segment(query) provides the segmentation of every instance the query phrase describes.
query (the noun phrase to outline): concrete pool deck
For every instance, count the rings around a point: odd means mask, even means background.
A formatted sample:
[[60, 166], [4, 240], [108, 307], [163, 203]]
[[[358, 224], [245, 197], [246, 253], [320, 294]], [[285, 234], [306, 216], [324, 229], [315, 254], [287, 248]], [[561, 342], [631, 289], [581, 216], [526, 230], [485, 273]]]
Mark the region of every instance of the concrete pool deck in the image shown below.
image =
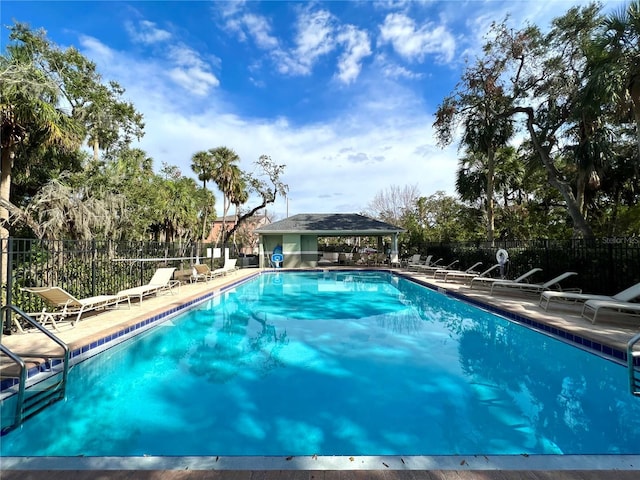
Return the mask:
[[[161, 480], [210, 478], [241, 479], [274, 478], [309, 479], [375, 478], [396, 479], [422, 478], [431, 479], [485, 479], [489, 480], [510, 478], [535, 479], [640, 479], [640, 457], [615, 455], [567, 456], [544, 456], [450, 457], [241, 457], [201, 457], [88, 458], [80, 457], [58, 458], [3, 458], [0, 475], [3, 480], [24, 479], [148, 479]], [[393, 269], [401, 275], [477, 302], [569, 332], [586, 339], [623, 351], [629, 338], [640, 331], [639, 320], [628, 322], [617, 316], [602, 316], [595, 325], [581, 318], [579, 304], [555, 304], [547, 313], [537, 305], [539, 296], [507, 293], [491, 296], [488, 290], [472, 290], [463, 284], [434, 281], [430, 276], [401, 269]], [[74, 350], [123, 328], [230, 286], [260, 272], [256, 269], [241, 269], [207, 283], [183, 284], [177, 292], [146, 299], [140, 304], [134, 303], [130, 309], [124, 307], [85, 317], [74, 328], [63, 322], [56, 334]], [[43, 334], [30, 332], [3, 337], [2, 343], [14, 351], [48, 347]]]

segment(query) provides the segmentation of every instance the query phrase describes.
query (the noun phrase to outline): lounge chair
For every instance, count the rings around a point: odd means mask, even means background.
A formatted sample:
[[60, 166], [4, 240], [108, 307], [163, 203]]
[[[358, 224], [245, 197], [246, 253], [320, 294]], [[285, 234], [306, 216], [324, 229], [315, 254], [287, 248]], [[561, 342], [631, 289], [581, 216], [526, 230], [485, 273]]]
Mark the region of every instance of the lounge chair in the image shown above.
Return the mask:
[[425, 269], [430, 268], [437, 267], [435, 268], [440, 268], [443, 266], [437, 265], [444, 259], [440, 258], [436, 261], [432, 261], [433, 255], [428, 255], [424, 262], [410, 266], [409, 269], [416, 271], [421, 271]]
[[401, 266], [401, 262], [400, 262], [398, 253], [391, 253], [389, 259], [389, 263], [390, 267], [394, 267], [395, 266], [399, 267]]
[[44, 325], [49, 320], [55, 329], [57, 329], [57, 322], [68, 317], [76, 317], [71, 320], [72, 327], [76, 325], [83, 313], [103, 309], [110, 307], [117, 307], [120, 302], [126, 301], [130, 308], [130, 300], [128, 295], [120, 292], [115, 295], [101, 295], [80, 299], [78, 299], [62, 288], [53, 286], [55, 287], [37, 287], [23, 288], [24, 291], [36, 294], [42, 298], [46, 304], [59, 310], [56, 311], [48, 311], [44, 310], [38, 314], [39, 320]]
[[[424, 264], [424, 263], [421, 259], [421, 254], [414, 254], [407, 262], [406, 267], [410, 269], [415, 266], [418, 265]], [[431, 257], [432, 256], [427, 257], [430, 259]]]
[[[640, 282], [612, 296], [584, 294], [568, 296], [559, 298], [563, 300], [584, 301], [581, 316], [588, 319], [595, 324], [598, 313], [602, 309], [615, 310], [624, 313], [628, 313], [632, 315], [640, 314], [640, 304], [632, 301], [640, 296]], [[552, 297], [546, 299], [548, 305]], [[592, 317], [588, 316], [593, 311]]]
[[589, 300], [615, 301], [628, 302], [640, 296], [640, 282], [612, 296], [593, 294], [556, 291], [548, 291], [542, 292], [539, 302], [539, 305], [545, 310], [547, 310], [551, 302], [555, 301], [559, 302], [563, 301], [568, 302], [585, 302]]
[[201, 280], [207, 282], [212, 279], [220, 275], [215, 273], [210, 268], [207, 264], [195, 264], [192, 269], [192, 273], [189, 279], [191, 283], [197, 282]]
[[[595, 325], [598, 313], [602, 310], [612, 310], [633, 316], [640, 316], [640, 303], [629, 301], [601, 300], [595, 300], [588, 300], [584, 303], [581, 315], [584, 318], [589, 320]], [[592, 311], [592, 317], [588, 316]]]
[[461, 281], [465, 282], [477, 277], [481, 277], [492, 278], [487, 276], [493, 271], [499, 268], [501, 264], [496, 264], [481, 273], [471, 272], [467, 273], [460, 271], [454, 270], [450, 270], [446, 271], [444, 275], [442, 280], [446, 282], [452, 282]]
[[[570, 276], [577, 275], [577, 272], [565, 272], [544, 283], [532, 283], [504, 280], [500, 280], [492, 283], [490, 292], [493, 296], [495, 288], [501, 288], [512, 289], [530, 293], [538, 293], [549, 290], [553, 288], [559, 288], [559, 283]], [[579, 294], [580, 290], [571, 290]]]
[[223, 267], [213, 270], [212, 274], [215, 275], [225, 275], [230, 272], [235, 270], [236, 268], [237, 259], [234, 259], [226, 258]]
[[476, 262], [475, 264], [465, 270], [456, 270], [444, 267], [436, 270], [435, 269], [433, 278], [436, 279], [439, 274], [444, 278], [447, 273], [453, 273], [453, 272], [469, 274], [473, 273], [476, 276], [480, 273], [474, 270], [483, 263], [481, 262]]
[[[498, 281], [504, 281], [504, 279], [500, 278], [485, 277], [481, 276], [477, 276], [472, 279], [469, 286], [470, 288], [474, 288], [474, 283], [476, 283], [476, 286], [482, 285], [486, 287], [491, 287], [492, 284]], [[532, 275], [543, 270], [540, 268], [534, 268], [517, 278], [512, 281], [515, 282], [523, 282], [529, 278]]]
[[158, 268], [148, 283], [148, 284], [123, 290], [117, 293], [117, 295], [126, 295], [130, 297], [139, 297], [139, 301], [141, 302], [144, 296], [155, 294], [166, 290], [173, 294], [174, 287], [180, 287], [180, 281], [171, 279], [176, 268], [170, 267], [172, 268]]
[[429, 264], [421, 265], [417, 267], [417, 270], [426, 273], [433, 273], [439, 270], [450, 270], [453, 266], [459, 262], [459, 260], [455, 260], [447, 265], [438, 265], [443, 259], [441, 258], [436, 261]]

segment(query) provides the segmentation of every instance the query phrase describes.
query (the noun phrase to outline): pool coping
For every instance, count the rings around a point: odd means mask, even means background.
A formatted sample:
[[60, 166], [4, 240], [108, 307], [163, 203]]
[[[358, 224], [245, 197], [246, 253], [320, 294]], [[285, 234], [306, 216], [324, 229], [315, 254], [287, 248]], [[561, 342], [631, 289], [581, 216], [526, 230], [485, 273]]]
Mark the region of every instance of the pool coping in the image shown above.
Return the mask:
[[530, 471], [567, 470], [580, 470], [603, 471], [607, 470], [628, 471], [640, 470], [640, 455], [485, 455], [417, 456], [216, 456], [174, 456], [112, 457], [2, 457], [2, 470], [197, 470], [306, 470], [310, 471], [343, 470], [347, 471], [368, 470], [396, 471], [439, 470], [500, 471], [526, 470]]
[[[486, 455], [407, 456], [214, 456], [150, 456], [134, 457], [2, 457], [2, 470], [281, 470], [495, 470], [640, 470], [640, 455], [624, 454], [566, 455]], [[188, 299], [179, 305], [165, 309], [147, 319], [126, 325], [116, 332], [83, 346], [73, 349], [71, 353], [72, 364], [78, 363], [98, 354], [169, 320], [187, 309], [214, 298], [260, 275], [281, 271], [326, 271], [327, 269], [265, 269]], [[626, 365], [626, 352], [584, 338], [486, 303], [482, 302], [441, 286], [435, 286], [399, 271], [386, 269], [367, 269], [373, 271], [386, 272], [489, 311], [522, 325], [600, 355], [610, 360]], [[46, 379], [58, 364], [30, 368], [30, 385]], [[354, 270], [349, 268], [330, 270], [334, 272]]]

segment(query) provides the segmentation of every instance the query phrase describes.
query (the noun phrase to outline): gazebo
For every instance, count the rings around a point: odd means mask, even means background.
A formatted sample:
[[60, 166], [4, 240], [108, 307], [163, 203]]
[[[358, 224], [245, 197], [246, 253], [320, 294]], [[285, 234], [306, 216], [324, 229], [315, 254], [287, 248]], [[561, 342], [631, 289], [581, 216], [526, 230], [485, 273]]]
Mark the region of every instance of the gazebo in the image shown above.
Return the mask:
[[260, 266], [265, 267], [272, 265], [272, 256], [276, 254], [275, 260], [278, 265], [287, 268], [294, 268], [317, 267], [319, 255], [318, 248], [318, 237], [377, 237], [378, 251], [383, 250], [383, 237], [391, 237], [391, 256], [397, 255], [398, 249], [398, 235], [405, 229], [358, 214], [298, 214], [256, 229], [255, 232], [259, 234], [259, 244]]

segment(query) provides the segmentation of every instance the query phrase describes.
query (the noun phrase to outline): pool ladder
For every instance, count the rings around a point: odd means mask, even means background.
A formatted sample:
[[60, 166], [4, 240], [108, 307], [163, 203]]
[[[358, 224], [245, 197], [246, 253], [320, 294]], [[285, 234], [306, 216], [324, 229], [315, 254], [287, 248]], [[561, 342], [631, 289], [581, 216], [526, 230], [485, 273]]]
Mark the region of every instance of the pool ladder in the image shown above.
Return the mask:
[[[60, 353], [44, 352], [14, 352], [1, 343], [2, 335], [0, 328], [0, 353], [9, 359], [8, 363], [2, 359], [2, 368], [0, 377], [4, 380], [12, 378], [17, 381], [10, 389], [16, 390], [17, 384], [17, 392], [3, 399], [2, 404], [7, 405], [15, 401], [15, 412], [12, 416], [8, 415], [6, 420], [3, 412], [0, 435], [4, 435], [18, 427], [26, 420], [53, 403], [65, 398], [66, 389], [69, 367], [69, 348], [65, 343], [27, 314], [13, 305], [6, 305], [0, 309], [0, 318], [9, 320], [12, 313], [44, 334], [51, 340], [59, 346]], [[40, 362], [47, 370], [40, 370], [52, 374], [27, 390], [27, 380], [28, 372], [27, 363], [30, 360]], [[1, 409], [11, 414], [10, 409]]]
[[630, 339], [627, 345], [627, 356], [629, 375], [629, 384], [631, 393], [636, 396], [640, 396], [640, 365], [636, 365], [636, 359], [640, 359], [640, 348], [636, 349], [636, 345], [640, 343], [640, 332]]

